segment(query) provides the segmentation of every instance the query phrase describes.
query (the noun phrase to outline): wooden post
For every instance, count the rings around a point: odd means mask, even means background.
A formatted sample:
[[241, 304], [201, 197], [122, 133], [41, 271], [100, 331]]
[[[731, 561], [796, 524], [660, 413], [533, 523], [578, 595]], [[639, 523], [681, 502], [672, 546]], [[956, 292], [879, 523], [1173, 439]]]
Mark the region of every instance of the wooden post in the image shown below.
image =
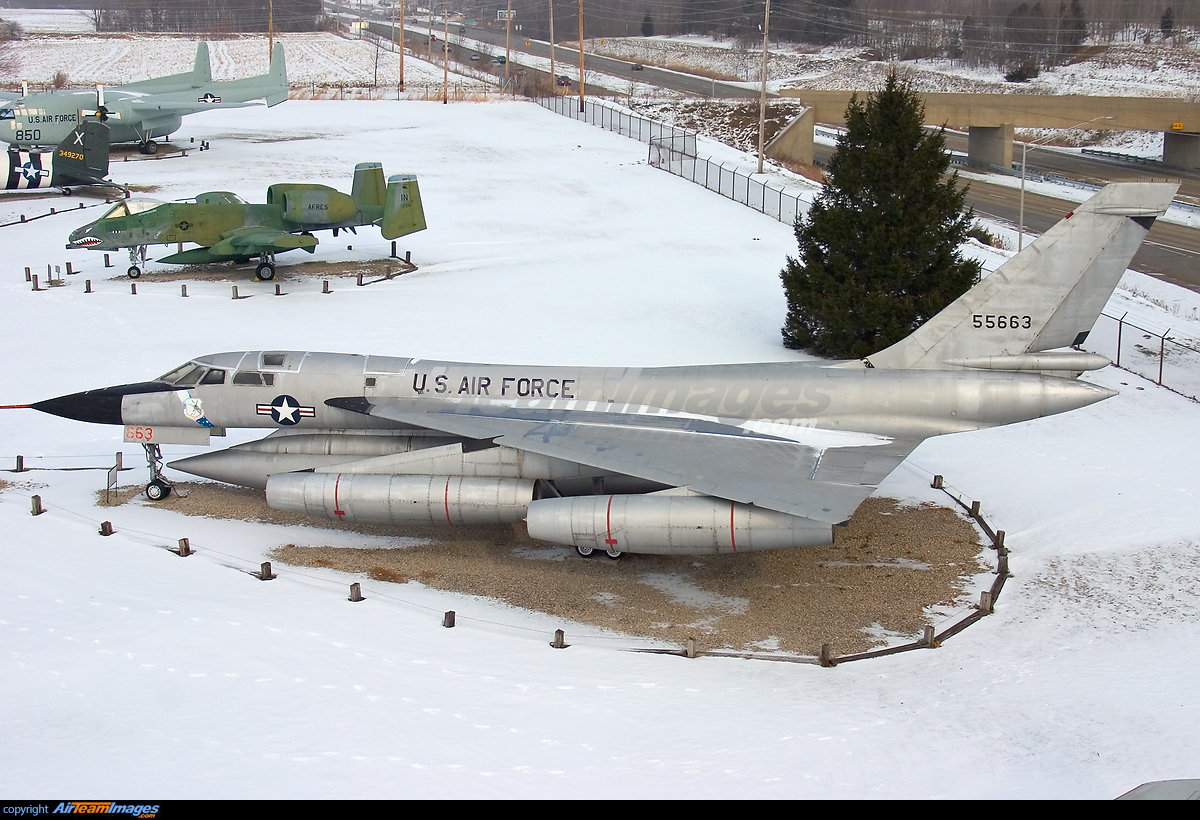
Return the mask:
[[982, 591], [980, 594], [980, 602], [977, 608], [985, 614], [992, 614], [993, 610], [993, 606], [991, 593], [988, 591]]
[[187, 288], [186, 284], [182, 284], [181, 287], [181, 297], [185, 298], [188, 296], [187, 292]]
[[131, 294], [136, 296], [137, 292], [136, 287], [136, 283], [131, 283]]
[[943, 489], [943, 475], [935, 475], [931, 486], [936, 489]]
[[693, 638], [689, 637], [686, 642], [685, 653], [687, 658], [692, 659], [697, 657], [695, 646], [695, 642]]
[[820, 656], [820, 665], [823, 667], [832, 667], [836, 666], [835, 656], [833, 654], [831, 645], [827, 643], [826, 644], [822, 644]]
[[277, 283], [275, 285], [275, 295], [278, 296], [283, 295], [281, 291], [281, 284]]
[[271, 566], [270, 562], [263, 562], [261, 566], [260, 573], [258, 576], [260, 580], [266, 581], [271, 580], [277, 577], [271, 570]]
[[106, 253], [104, 255], [104, 267], [107, 268], [112, 267], [110, 258], [110, 254]]
[[443, 619], [442, 626], [446, 628], [453, 628], [455, 625], [455, 611], [445, 611]]
[[977, 499], [971, 502], [970, 515], [973, 517], [978, 518], [980, 514], [980, 503]]
[[187, 557], [191, 555], [192, 551], [190, 547], [190, 541], [187, 537], [179, 539], [177, 554], [181, 557]]
[[923, 631], [923, 635], [919, 645], [929, 648], [935, 648], [937, 644], [935, 640], [935, 632], [934, 627], [930, 625], [926, 625]]
[[31, 498], [31, 515], [36, 516], [43, 514], [45, 511], [41, 504], [41, 500], [40, 495], [33, 495]]
[[410, 251], [406, 251], [405, 258], [406, 265], [407, 264], [411, 264], [411, 251], [409, 250]]
[[25, 471], [22, 455], [16, 455], [16, 461], [15, 472], [21, 472]]
[[236, 300], [239, 298], [238, 293], [238, 288], [235, 284], [232, 287], [232, 299]]
[[66, 264], [66, 275], [73, 275], [75, 272], [72, 267], [72, 264], [69, 260]]
[[397, 243], [394, 239], [391, 243], [391, 258], [397, 258]]
[[1006, 553], [1007, 551], [1004, 545], [1005, 534], [1005, 530], [997, 530], [994, 542], [994, 547], [1002, 554]]
[[323, 287], [322, 294], [329, 294], [330, 292], [329, 280], [323, 280]]
[[103, 521], [100, 526], [99, 533], [103, 536], [110, 536], [115, 532], [110, 521]]
[[561, 629], [557, 629], [554, 634], [554, 639], [550, 645], [552, 648], [559, 649], [566, 649], [569, 645], [565, 643], [565, 632]]
[[359, 602], [364, 600], [361, 591], [360, 583], [356, 582], [350, 585], [350, 595], [349, 600], [352, 602]]
[[25, 266], [25, 277], [27, 282], [31, 281], [31, 270], [29, 266]]
[[36, 292], [40, 290], [38, 276], [36, 275], [32, 275], [32, 291]]
[[360, 271], [357, 275], [357, 286], [363, 286], [363, 275]]

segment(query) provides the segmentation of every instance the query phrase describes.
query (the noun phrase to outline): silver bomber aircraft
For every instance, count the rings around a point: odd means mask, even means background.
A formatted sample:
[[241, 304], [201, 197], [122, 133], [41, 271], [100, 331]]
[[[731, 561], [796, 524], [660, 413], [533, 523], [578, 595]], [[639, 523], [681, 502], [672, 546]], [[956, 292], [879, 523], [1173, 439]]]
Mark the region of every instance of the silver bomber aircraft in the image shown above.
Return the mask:
[[64, 140], [81, 120], [95, 119], [108, 124], [112, 143], [137, 142], [142, 153], [153, 154], [158, 150], [155, 139], [170, 135], [181, 127], [182, 116], [214, 108], [245, 107], [260, 98], [270, 107], [287, 99], [288, 87], [283, 47], [275, 44], [268, 74], [243, 79], [214, 82], [212, 78], [208, 46], [202, 41], [198, 45], [193, 71], [130, 83], [107, 90], [98, 85], [95, 90], [60, 90], [31, 94], [0, 104], [0, 139], [23, 150], [38, 146], [53, 146]]
[[494, 365], [363, 355], [265, 350], [202, 356], [153, 381], [78, 393], [35, 403], [35, 409], [79, 420], [124, 425], [126, 440], [144, 443], [151, 462], [150, 498], [162, 497], [171, 489], [159, 472], [159, 443], [200, 443], [232, 426], [273, 429], [265, 439], [173, 462], [175, 470], [264, 490], [269, 506], [348, 523], [445, 525], [525, 521], [533, 538], [577, 547], [578, 552], [704, 554], [820, 545], [921, 441], [928, 437], [1005, 425], [1077, 409], [1116, 394], [1077, 379], [1081, 372], [1107, 366], [1106, 358], [1078, 350], [1155, 218], [1167, 210], [1177, 186], [1165, 183], [1111, 184], [904, 340], [863, 360], [645, 368]]

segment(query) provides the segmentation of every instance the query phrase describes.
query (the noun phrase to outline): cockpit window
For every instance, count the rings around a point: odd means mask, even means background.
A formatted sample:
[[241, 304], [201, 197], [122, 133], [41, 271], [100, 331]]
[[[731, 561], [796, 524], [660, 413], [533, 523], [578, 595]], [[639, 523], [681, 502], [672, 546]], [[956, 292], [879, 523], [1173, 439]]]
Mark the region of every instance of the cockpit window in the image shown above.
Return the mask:
[[205, 369], [205, 367], [189, 362], [161, 376], [159, 380], [179, 386], [190, 386], [196, 384], [199, 380]]
[[213, 385], [224, 384], [226, 374], [224, 370], [216, 369], [210, 369], [204, 375], [200, 383], [204, 385]]
[[157, 207], [163, 203], [150, 200], [125, 200], [116, 205], [103, 215], [100, 219], [107, 219], [123, 217], [144, 212]]
[[272, 386], [274, 382], [274, 373], [261, 373], [250, 371], [240, 371], [235, 374], [232, 380], [234, 384], [241, 385], [263, 385]]

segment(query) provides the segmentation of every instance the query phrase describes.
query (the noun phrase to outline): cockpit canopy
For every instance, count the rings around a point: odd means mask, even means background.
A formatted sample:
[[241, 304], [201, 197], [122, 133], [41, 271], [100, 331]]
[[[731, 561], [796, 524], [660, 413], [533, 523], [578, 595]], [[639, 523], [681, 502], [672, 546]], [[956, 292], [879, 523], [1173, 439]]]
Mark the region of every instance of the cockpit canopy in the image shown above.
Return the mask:
[[144, 199], [136, 200], [123, 200], [115, 205], [100, 217], [101, 220], [123, 217], [141, 213], [152, 209], [164, 203], [159, 201]]

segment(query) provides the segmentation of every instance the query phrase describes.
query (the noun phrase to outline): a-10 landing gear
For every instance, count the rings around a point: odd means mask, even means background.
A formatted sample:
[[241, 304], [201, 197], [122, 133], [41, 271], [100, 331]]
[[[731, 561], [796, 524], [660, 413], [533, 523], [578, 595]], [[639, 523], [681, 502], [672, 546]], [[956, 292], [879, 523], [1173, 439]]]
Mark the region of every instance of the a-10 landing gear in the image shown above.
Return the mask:
[[264, 252], [260, 256], [260, 262], [256, 268], [256, 278], [263, 280], [270, 280], [274, 278], [275, 274], [275, 264], [274, 253]]
[[127, 271], [128, 277], [134, 279], [139, 278], [142, 272], [141, 267], [145, 265], [147, 254], [147, 245], [132, 246], [129, 251], [130, 266]]
[[167, 497], [172, 491], [172, 484], [162, 476], [162, 457], [161, 450], [158, 444], [143, 444], [146, 453], [150, 474], [150, 480], [145, 489], [146, 497], [152, 501], [157, 501]]

